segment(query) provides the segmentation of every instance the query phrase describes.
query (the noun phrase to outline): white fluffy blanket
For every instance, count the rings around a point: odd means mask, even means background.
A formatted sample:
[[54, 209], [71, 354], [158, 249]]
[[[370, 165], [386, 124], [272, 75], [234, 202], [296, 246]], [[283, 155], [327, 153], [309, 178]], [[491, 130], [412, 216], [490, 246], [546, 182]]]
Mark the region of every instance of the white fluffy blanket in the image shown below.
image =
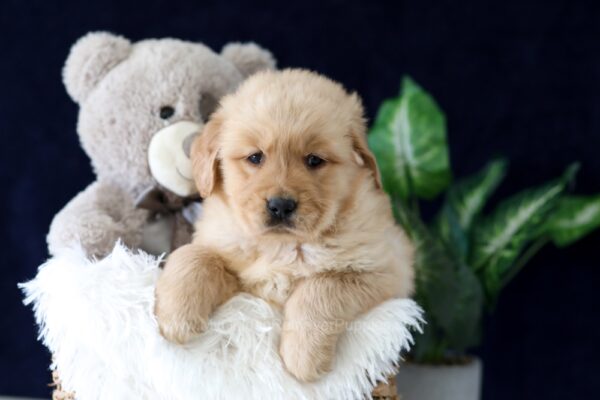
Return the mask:
[[340, 340], [334, 370], [315, 384], [302, 384], [286, 373], [277, 351], [282, 316], [263, 300], [241, 293], [219, 308], [212, 319], [210, 329], [195, 341], [184, 347], [169, 343], [160, 336], [153, 314], [155, 280], [160, 272], [158, 259], [143, 253], [133, 253], [118, 244], [110, 256], [100, 261], [88, 260], [80, 250], [66, 249], [40, 267], [37, 278], [21, 286], [26, 294], [25, 304], [32, 304], [40, 330], [40, 338], [55, 356], [52, 368], [58, 369], [65, 389], [76, 392], [78, 400], [103, 399], [229, 399], [361, 399], [369, 396], [376, 380], [384, 378], [394, 370], [400, 354], [408, 349], [412, 341], [410, 329], [419, 329], [422, 311], [412, 300], [402, 299], [388, 301], [357, 320]]

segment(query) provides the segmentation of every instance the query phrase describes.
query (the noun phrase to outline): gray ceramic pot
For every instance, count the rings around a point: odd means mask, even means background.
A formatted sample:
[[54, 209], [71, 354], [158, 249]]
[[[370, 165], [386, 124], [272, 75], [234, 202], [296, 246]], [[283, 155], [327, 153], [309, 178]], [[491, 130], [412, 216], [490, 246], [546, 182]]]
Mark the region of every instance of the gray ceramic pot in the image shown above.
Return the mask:
[[405, 363], [401, 366], [396, 379], [399, 392], [402, 400], [479, 400], [482, 374], [482, 364], [480, 359], [474, 357], [471, 362], [463, 365], [439, 366]]

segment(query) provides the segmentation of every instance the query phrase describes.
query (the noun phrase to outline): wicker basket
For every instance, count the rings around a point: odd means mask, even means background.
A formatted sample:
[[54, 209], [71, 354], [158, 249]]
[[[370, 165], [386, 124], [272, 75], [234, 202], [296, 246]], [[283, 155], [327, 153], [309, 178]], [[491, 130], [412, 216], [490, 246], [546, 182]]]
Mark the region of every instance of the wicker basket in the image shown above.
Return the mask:
[[374, 400], [401, 400], [399, 394], [398, 396], [396, 384], [395, 375], [388, 376], [387, 382], [381, 382], [373, 389], [372, 396]]
[[[393, 375], [388, 378], [388, 381], [379, 383], [374, 389], [372, 393], [372, 398], [375, 400], [401, 400], [397, 392], [395, 380], [395, 376]], [[62, 388], [59, 376], [56, 370], [52, 374], [53, 383], [50, 385], [54, 387], [52, 398], [52, 400], [75, 400], [75, 395], [71, 392], [65, 392]]]
[[53, 382], [50, 386], [54, 387], [52, 396], [52, 400], [75, 400], [74, 393], [63, 391], [61, 383], [60, 378], [57, 371], [52, 371], [52, 378]]

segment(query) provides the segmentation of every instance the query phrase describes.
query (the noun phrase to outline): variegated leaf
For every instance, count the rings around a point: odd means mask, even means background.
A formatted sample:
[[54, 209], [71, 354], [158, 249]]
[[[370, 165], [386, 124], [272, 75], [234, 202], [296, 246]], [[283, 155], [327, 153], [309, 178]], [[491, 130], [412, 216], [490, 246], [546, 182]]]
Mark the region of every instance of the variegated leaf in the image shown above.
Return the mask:
[[377, 159], [382, 175], [383, 185], [387, 192], [403, 199], [415, 197], [430, 199], [436, 196], [447, 187], [451, 179], [451, 175], [446, 136], [446, 125], [444, 115], [432, 97], [408, 77], [403, 82], [401, 94], [398, 98], [386, 100], [381, 107], [369, 136], [369, 144]]

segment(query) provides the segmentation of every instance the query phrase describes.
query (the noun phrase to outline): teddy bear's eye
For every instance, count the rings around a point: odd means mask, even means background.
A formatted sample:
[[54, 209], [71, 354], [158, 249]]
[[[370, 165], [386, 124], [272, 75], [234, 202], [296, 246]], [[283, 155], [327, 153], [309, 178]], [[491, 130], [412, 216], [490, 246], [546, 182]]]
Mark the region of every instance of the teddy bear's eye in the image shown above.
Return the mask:
[[164, 106], [160, 108], [159, 114], [161, 119], [168, 119], [174, 115], [175, 111], [173, 107], [169, 106]]
[[214, 111], [215, 111], [218, 105], [218, 101], [211, 95], [207, 93], [201, 95], [199, 107], [200, 114], [203, 121], [206, 122]]

